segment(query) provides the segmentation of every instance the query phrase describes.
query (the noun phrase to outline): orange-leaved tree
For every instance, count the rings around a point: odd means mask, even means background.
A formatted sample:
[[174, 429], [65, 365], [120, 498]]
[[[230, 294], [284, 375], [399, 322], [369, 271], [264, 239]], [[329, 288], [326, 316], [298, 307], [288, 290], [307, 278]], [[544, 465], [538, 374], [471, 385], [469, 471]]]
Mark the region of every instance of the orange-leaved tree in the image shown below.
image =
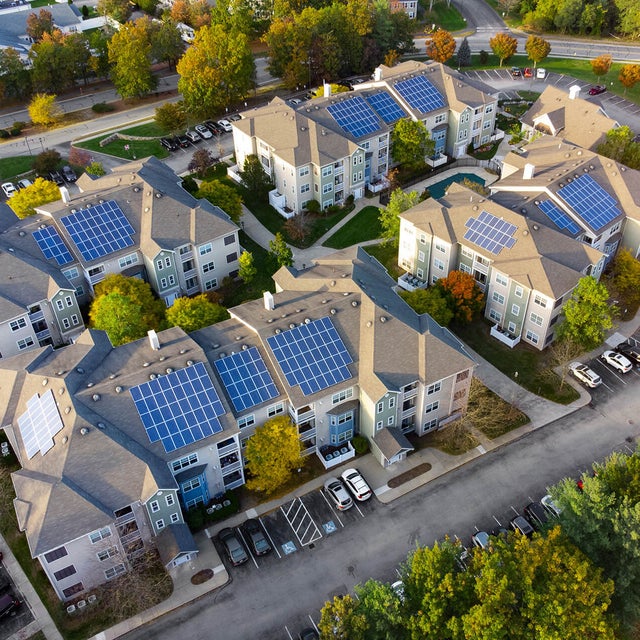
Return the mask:
[[437, 62], [444, 63], [454, 55], [456, 47], [456, 43], [451, 33], [443, 29], [439, 29], [426, 40], [426, 52], [427, 56]]
[[603, 76], [607, 74], [611, 67], [612, 63], [612, 56], [608, 54], [603, 54], [592, 60], [590, 62], [593, 72], [599, 79]]
[[454, 321], [464, 323], [470, 323], [483, 307], [485, 299], [483, 293], [480, 289], [473, 276], [470, 274], [453, 270], [446, 277], [438, 280], [435, 286], [441, 288], [449, 300], [454, 316]]
[[624, 93], [626, 94], [627, 89], [632, 88], [636, 83], [640, 82], [640, 64], [624, 64], [621, 69], [618, 78], [621, 83], [625, 88]]
[[502, 32], [497, 34], [490, 39], [489, 44], [493, 52], [500, 59], [500, 66], [502, 66], [503, 62], [513, 56], [517, 49], [517, 39], [507, 33]]

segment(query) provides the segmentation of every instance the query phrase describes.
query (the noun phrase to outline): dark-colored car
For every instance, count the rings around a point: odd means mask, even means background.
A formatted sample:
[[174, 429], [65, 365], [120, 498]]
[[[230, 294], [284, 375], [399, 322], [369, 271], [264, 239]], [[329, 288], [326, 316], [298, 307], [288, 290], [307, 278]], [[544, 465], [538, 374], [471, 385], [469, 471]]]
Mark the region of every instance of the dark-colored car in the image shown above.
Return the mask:
[[160, 140], [160, 144], [169, 151], [173, 151], [178, 149], [178, 143], [172, 138], [161, 138]]
[[211, 120], [208, 120], [204, 122], [204, 124], [213, 134], [218, 135], [222, 133], [223, 133], [223, 131], [221, 127], [215, 122]]
[[183, 148], [189, 148], [190, 146], [190, 142], [188, 138], [184, 135], [178, 135], [177, 138], [178, 144]]
[[20, 601], [11, 594], [7, 594], [0, 596], [0, 618], [10, 615], [10, 614], [21, 605]]
[[242, 530], [252, 550], [256, 556], [262, 556], [271, 552], [272, 548], [265, 536], [260, 522], [256, 519], [248, 519], [242, 526]]
[[70, 183], [77, 181], [77, 175], [73, 169], [70, 166], [66, 165], [62, 167], [62, 174], [65, 181]]
[[535, 529], [539, 528], [548, 522], [548, 518], [547, 513], [542, 504], [535, 501], [528, 504], [524, 509], [525, 516]]
[[318, 632], [313, 628], [309, 627], [311, 628], [306, 628], [301, 631], [298, 635], [298, 640], [318, 640], [319, 636]]
[[510, 71], [512, 78], [520, 78], [522, 77], [522, 73], [520, 68], [516, 67], [512, 67]]
[[247, 562], [249, 558], [238, 536], [234, 530], [230, 528], [224, 528], [218, 535], [220, 541], [223, 545], [227, 554], [229, 560], [233, 566], [237, 566]]
[[607, 88], [602, 85], [594, 85], [588, 92], [588, 94], [592, 96], [599, 95], [605, 92]]
[[640, 347], [631, 344], [627, 342], [624, 342], [617, 345], [614, 349], [617, 352], [625, 356], [629, 360], [636, 365], [640, 364]]
[[524, 516], [518, 515], [511, 519], [510, 524], [513, 530], [523, 535], [530, 536], [533, 534], [534, 530], [532, 526]]
[[61, 186], [64, 185], [64, 180], [61, 174], [56, 170], [49, 172], [49, 179], [54, 182], [57, 186]]

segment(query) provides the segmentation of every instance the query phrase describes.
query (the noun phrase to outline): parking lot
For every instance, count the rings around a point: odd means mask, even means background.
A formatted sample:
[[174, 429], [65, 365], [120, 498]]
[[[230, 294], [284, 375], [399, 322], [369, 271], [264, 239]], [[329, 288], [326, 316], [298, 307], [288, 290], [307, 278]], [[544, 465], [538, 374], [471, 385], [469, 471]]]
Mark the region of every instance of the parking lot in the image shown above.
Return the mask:
[[0, 640], [5, 640], [18, 632], [33, 621], [34, 617], [22, 594], [16, 588], [4, 566], [0, 563], [0, 595], [11, 594], [21, 602], [20, 606], [9, 614], [0, 619]]

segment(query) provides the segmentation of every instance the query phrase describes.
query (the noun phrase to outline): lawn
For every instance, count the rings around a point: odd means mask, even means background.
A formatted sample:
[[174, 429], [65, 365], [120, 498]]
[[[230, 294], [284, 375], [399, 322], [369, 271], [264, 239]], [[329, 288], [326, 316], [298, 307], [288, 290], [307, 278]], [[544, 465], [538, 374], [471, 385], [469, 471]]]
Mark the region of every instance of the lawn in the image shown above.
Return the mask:
[[0, 158], [0, 179], [4, 182], [29, 171], [32, 169], [33, 159], [31, 156], [16, 156], [14, 157]]
[[[170, 153], [156, 140], [130, 140], [117, 139], [104, 146], [100, 146], [100, 142], [112, 134], [108, 134], [78, 143], [73, 145], [91, 151], [103, 153], [129, 160], [151, 156], [155, 156], [160, 159], [167, 157]], [[127, 144], [129, 149], [124, 149]]]
[[382, 232], [381, 226], [379, 222], [379, 208], [372, 205], [365, 207], [326, 241], [323, 245], [331, 248], [340, 249], [348, 247], [358, 243], [379, 238]]
[[398, 247], [391, 243], [387, 244], [381, 244], [371, 245], [364, 247], [365, 251], [374, 257], [385, 267], [391, 277], [395, 279], [399, 277], [405, 272], [397, 265], [398, 253]]
[[426, 11], [422, 19], [429, 30], [433, 23], [447, 31], [451, 32], [465, 29], [467, 25], [465, 20], [453, 5], [443, 1], [434, 3], [432, 12]]

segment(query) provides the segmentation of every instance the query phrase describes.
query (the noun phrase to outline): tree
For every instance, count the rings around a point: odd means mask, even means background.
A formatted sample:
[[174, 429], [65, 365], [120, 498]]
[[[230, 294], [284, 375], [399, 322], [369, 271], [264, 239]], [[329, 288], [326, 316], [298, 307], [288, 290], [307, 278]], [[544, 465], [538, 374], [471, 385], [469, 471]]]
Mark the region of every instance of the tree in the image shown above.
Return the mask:
[[428, 130], [422, 121], [415, 121], [402, 118], [396, 123], [391, 134], [391, 153], [393, 158], [397, 163], [411, 168], [415, 168], [424, 165], [425, 157], [430, 156], [433, 152], [435, 148], [435, 142], [430, 138]]
[[181, 327], [185, 332], [189, 333], [216, 323], [226, 319], [229, 317], [227, 310], [219, 304], [212, 303], [208, 298], [206, 294], [200, 294], [193, 297], [181, 297], [176, 299], [171, 307], [166, 310], [166, 318], [169, 325]]
[[251, 283], [257, 274], [258, 271], [254, 263], [254, 258], [252, 253], [245, 250], [241, 254], [238, 259], [239, 267], [239, 276], [243, 281], [247, 285]]
[[31, 101], [28, 107], [30, 117], [33, 123], [37, 125], [42, 125], [46, 127], [50, 126], [56, 123], [62, 118], [63, 112], [60, 106], [55, 101], [57, 96], [46, 94], [36, 94]]
[[102, 163], [97, 161], [93, 161], [85, 167], [86, 173], [92, 176], [98, 177], [106, 175], [106, 172]]
[[[284, 230], [289, 238], [294, 242], [299, 244], [304, 244], [310, 233], [312, 228], [312, 222], [311, 217], [304, 211], [287, 219], [283, 227]], [[318, 202], [314, 200], [310, 202]]]
[[360, 611], [361, 607], [359, 601], [349, 594], [342, 596], [335, 596], [332, 601], [326, 603], [322, 610], [318, 628], [322, 638], [333, 638], [337, 640], [366, 640], [371, 637], [366, 635], [369, 631], [369, 626], [364, 611]]
[[175, 21], [170, 18], [163, 20], [161, 24], [156, 28], [152, 29], [151, 36], [151, 55], [153, 59], [159, 62], [167, 62], [170, 69], [175, 69], [176, 64], [184, 51], [184, 43], [180, 32]]
[[234, 223], [239, 224], [243, 213], [242, 204], [242, 199], [236, 190], [218, 180], [209, 180], [201, 183], [197, 196], [201, 198], [204, 198], [224, 211], [231, 219]]
[[594, 74], [597, 76], [598, 80], [609, 72], [612, 64], [612, 56], [608, 54], [603, 54], [594, 59], [590, 60], [591, 67]]
[[47, 175], [48, 173], [57, 169], [61, 162], [61, 156], [59, 152], [53, 149], [51, 150], [47, 150], [40, 153], [35, 157], [33, 164], [33, 168], [36, 173], [41, 176]]
[[500, 60], [500, 67], [502, 67], [503, 62], [509, 59], [516, 53], [517, 47], [517, 39], [507, 33], [499, 32], [489, 40], [489, 44], [493, 52]]
[[606, 140], [597, 147], [597, 152], [617, 161], [622, 161], [628, 146], [631, 142], [632, 144], [635, 134], [628, 126], [625, 125], [609, 130], [606, 135]]
[[155, 122], [163, 129], [170, 134], [174, 134], [180, 131], [184, 131], [187, 124], [187, 118], [181, 103], [168, 102], [155, 108]]
[[454, 321], [461, 323], [470, 323], [483, 307], [485, 301], [483, 292], [480, 289], [472, 274], [454, 270], [449, 273], [445, 278], [440, 278], [436, 284], [450, 300], [452, 309], [454, 313]]
[[550, 349], [550, 361], [552, 370], [558, 368], [561, 370], [561, 376], [560, 389], [563, 388], [569, 369], [569, 364], [577, 358], [582, 353], [583, 349], [580, 344], [567, 337], [563, 339], [558, 339], [553, 342]]
[[239, 173], [242, 183], [248, 190], [262, 198], [266, 198], [268, 192], [272, 186], [270, 179], [257, 155], [252, 154], [245, 157], [245, 161], [242, 169]]
[[618, 251], [613, 262], [613, 283], [615, 288], [621, 297], [623, 297], [626, 305], [633, 306], [640, 304], [640, 261], [632, 255], [628, 249], [624, 248]]
[[613, 327], [613, 317], [617, 312], [617, 307], [609, 303], [609, 295], [605, 285], [596, 281], [592, 276], [587, 276], [580, 279], [570, 298], [563, 307], [564, 318], [557, 329], [556, 336], [560, 339], [569, 339], [581, 345], [588, 352], [603, 343], [605, 331]]
[[413, 291], [399, 291], [400, 296], [419, 314], [427, 313], [437, 322], [442, 326], [448, 326], [453, 319], [454, 314], [449, 305], [449, 301], [440, 288], [436, 287], [430, 287], [426, 289], [416, 289]]
[[32, 65], [32, 80], [34, 85], [38, 90], [48, 93], [55, 93], [73, 85], [75, 70], [72, 58], [72, 50], [65, 46], [67, 36], [55, 29], [51, 34], [45, 33], [40, 41], [32, 46], [29, 55]]
[[301, 443], [297, 429], [292, 423], [288, 416], [276, 416], [255, 429], [254, 435], [249, 438], [244, 453], [249, 477], [246, 484], [249, 489], [259, 491], [269, 495], [283, 485], [290, 477], [294, 469], [302, 467], [305, 461], [301, 456]]
[[525, 50], [529, 58], [534, 64], [534, 68], [536, 68], [537, 64], [545, 59], [549, 54], [551, 50], [551, 46], [548, 41], [538, 36], [530, 35], [525, 44]]
[[6, 202], [18, 218], [24, 218], [35, 214], [35, 207], [58, 200], [62, 197], [59, 189], [56, 184], [48, 180], [38, 177], [32, 185], [18, 191]]
[[426, 41], [426, 55], [437, 62], [444, 63], [454, 55], [456, 47], [456, 43], [451, 33], [443, 29], [439, 28], [436, 32], [431, 35]]
[[103, 16], [108, 16], [121, 23], [125, 23], [131, 14], [131, 3], [127, 0], [98, 0], [97, 7], [96, 7], [99, 14]]
[[294, 262], [293, 257], [293, 253], [291, 249], [286, 243], [283, 234], [279, 232], [275, 235], [274, 239], [269, 242], [270, 256], [277, 266], [279, 268], [285, 266], [293, 266]]
[[624, 93], [626, 94], [627, 89], [632, 88], [636, 83], [640, 82], [640, 65], [636, 64], [626, 64], [621, 67], [618, 78], [625, 88]]
[[458, 49], [457, 57], [458, 67], [466, 67], [471, 66], [472, 60], [471, 50], [468, 41], [467, 37], [465, 37], [460, 45]]
[[91, 154], [86, 150], [79, 147], [72, 146], [70, 149], [68, 158], [70, 164], [80, 167], [86, 167], [91, 161]]
[[148, 330], [157, 328], [144, 323], [141, 306], [126, 296], [119, 293], [110, 293], [105, 295], [97, 296], [92, 303], [89, 314], [92, 328], [106, 331], [112, 344], [116, 346], [142, 338], [146, 335]]
[[38, 14], [34, 13], [30, 13], [27, 17], [26, 26], [27, 35], [32, 38], [35, 43], [39, 42], [45, 33], [51, 34], [54, 29], [53, 17], [50, 11], [44, 8], [41, 8]]
[[188, 170], [197, 174], [201, 179], [205, 175], [207, 170], [215, 164], [216, 160], [211, 153], [209, 149], [205, 148], [200, 148], [193, 152], [192, 158], [188, 166]]
[[30, 73], [17, 50], [11, 47], [0, 49], [0, 96], [10, 98], [25, 99], [31, 92], [31, 78]]
[[398, 245], [400, 222], [399, 215], [417, 204], [421, 200], [419, 195], [415, 190], [407, 194], [402, 189], [398, 188], [392, 192], [387, 206], [380, 208], [379, 220], [382, 228], [382, 236], [385, 244]]
[[63, 43], [65, 53], [68, 65], [71, 70], [72, 78], [75, 84], [81, 80], [86, 84], [91, 67], [90, 63], [92, 54], [88, 39], [84, 33], [71, 33], [64, 36]]

